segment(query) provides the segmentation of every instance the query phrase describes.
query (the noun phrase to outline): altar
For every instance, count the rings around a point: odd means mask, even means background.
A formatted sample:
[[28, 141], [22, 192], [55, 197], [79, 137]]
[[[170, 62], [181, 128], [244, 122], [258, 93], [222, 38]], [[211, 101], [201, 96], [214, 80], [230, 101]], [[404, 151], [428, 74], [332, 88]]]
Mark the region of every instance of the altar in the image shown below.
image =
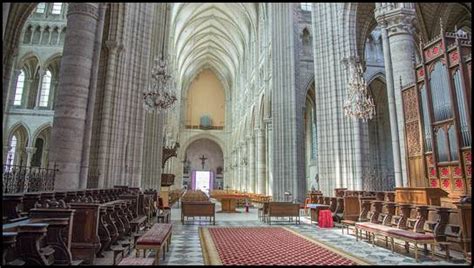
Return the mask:
[[215, 191], [211, 192], [211, 197], [216, 199], [221, 202], [222, 207], [221, 211], [217, 211], [217, 213], [241, 213], [238, 211], [236, 211], [238, 200], [244, 199], [248, 199], [250, 197], [246, 194], [228, 193], [218, 193], [219, 191]]

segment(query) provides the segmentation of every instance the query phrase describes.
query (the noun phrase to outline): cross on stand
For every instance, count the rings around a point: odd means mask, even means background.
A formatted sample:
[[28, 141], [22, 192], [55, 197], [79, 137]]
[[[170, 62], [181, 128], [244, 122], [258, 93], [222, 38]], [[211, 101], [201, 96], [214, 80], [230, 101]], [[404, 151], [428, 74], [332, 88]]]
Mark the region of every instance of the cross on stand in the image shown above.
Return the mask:
[[199, 158], [201, 160], [202, 164], [202, 169], [204, 169], [205, 161], [206, 160], [208, 159], [203, 155]]

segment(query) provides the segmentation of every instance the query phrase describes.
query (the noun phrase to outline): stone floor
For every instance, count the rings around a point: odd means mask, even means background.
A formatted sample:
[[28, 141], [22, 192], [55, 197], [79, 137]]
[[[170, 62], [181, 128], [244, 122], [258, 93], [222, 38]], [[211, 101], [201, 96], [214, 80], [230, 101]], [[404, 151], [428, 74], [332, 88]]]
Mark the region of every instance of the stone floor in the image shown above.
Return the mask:
[[[380, 240], [379, 246], [374, 247], [369, 243], [365, 241], [356, 241], [355, 236], [346, 234], [342, 234], [340, 228], [320, 228], [314, 223], [311, 225], [308, 217], [302, 216], [300, 225], [290, 224], [286, 221], [276, 222], [272, 221], [272, 226], [286, 226], [302, 234], [315, 239], [364, 259], [370, 263], [378, 265], [467, 265], [462, 259], [462, 254], [457, 254], [457, 252], [450, 252], [453, 258], [448, 262], [443, 259], [445, 252], [438, 249], [439, 256], [435, 256], [435, 260], [431, 259], [431, 253], [425, 257], [421, 249], [419, 252], [419, 263], [415, 262], [413, 250], [410, 250], [410, 254], [406, 254], [402, 246], [396, 248], [393, 254], [389, 248], [385, 248], [385, 242]], [[160, 265], [204, 265], [198, 231], [199, 226], [214, 226], [205, 218], [200, 219], [196, 217], [193, 222], [192, 218], [183, 225], [180, 220], [180, 209], [176, 204], [172, 209], [171, 216], [171, 220], [173, 224], [173, 233], [170, 248], [165, 260], [160, 259]], [[237, 209], [242, 213], [216, 213], [216, 226], [270, 226], [258, 220], [257, 212], [257, 208], [251, 208], [249, 212], [245, 213], [243, 209]], [[97, 259], [96, 264], [108, 265], [112, 265], [112, 259], [111, 252], [106, 252], [106, 257]], [[216, 211], [221, 211], [220, 203], [216, 202]], [[150, 251], [149, 258], [154, 258], [154, 253]], [[134, 257], [135, 251], [131, 251]]]

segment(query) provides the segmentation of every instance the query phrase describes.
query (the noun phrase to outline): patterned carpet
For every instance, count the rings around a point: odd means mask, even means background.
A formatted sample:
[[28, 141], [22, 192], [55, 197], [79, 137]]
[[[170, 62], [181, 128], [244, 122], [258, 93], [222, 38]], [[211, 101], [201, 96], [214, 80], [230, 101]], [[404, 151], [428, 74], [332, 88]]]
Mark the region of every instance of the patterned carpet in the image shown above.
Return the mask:
[[359, 264], [363, 265], [367, 265], [368, 263], [359, 258], [352, 256], [349, 254], [326, 245], [313, 239], [306, 237], [288, 228], [282, 227], [200, 227], [199, 230], [205, 265], [355, 265]]

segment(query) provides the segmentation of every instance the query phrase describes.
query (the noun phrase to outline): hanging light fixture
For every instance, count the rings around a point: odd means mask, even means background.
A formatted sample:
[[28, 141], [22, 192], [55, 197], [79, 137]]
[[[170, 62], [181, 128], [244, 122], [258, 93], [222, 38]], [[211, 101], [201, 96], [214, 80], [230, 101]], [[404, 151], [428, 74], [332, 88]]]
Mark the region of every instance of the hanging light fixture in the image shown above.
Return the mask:
[[159, 113], [173, 106], [177, 99], [177, 98], [171, 86], [173, 82], [172, 77], [169, 73], [168, 66], [168, 60], [164, 56], [164, 51], [165, 35], [167, 27], [167, 14], [168, 12], [165, 8], [164, 27], [163, 32], [161, 53], [161, 57], [154, 60], [154, 64], [152, 68], [151, 73], [152, 78], [148, 91], [143, 93], [143, 98], [145, 109], [150, 112], [156, 111]]
[[368, 120], [372, 119], [375, 114], [375, 106], [372, 97], [368, 94], [367, 89], [368, 89], [367, 84], [364, 78], [361, 64], [354, 61], [351, 61], [349, 65], [350, 67], [350, 79], [348, 85], [348, 96], [345, 101], [343, 106], [344, 114], [349, 117], [352, 117], [358, 119], [362, 119], [365, 123]]

